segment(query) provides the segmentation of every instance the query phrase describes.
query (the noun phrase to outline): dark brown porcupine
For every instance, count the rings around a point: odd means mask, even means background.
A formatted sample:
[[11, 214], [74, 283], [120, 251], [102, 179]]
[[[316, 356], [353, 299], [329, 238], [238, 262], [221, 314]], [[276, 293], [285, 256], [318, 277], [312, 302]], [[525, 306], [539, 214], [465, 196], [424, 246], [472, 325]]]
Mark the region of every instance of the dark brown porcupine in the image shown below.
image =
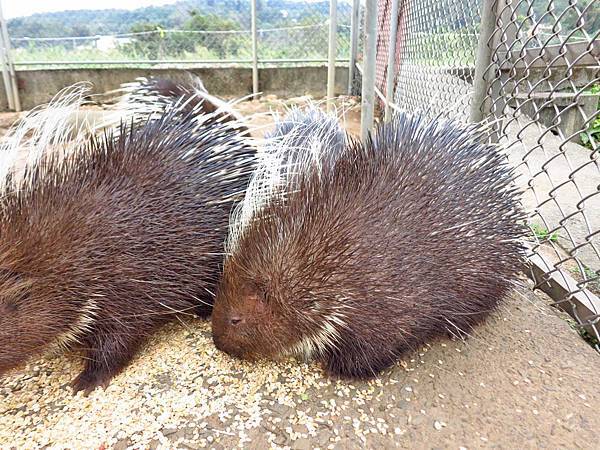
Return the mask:
[[210, 114], [211, 119], [229, 123], [241, 132], [249, 133], [244, 123], [243, 117], [233, 109], [231, 104], [208, 93], [200, 78], [188, 73], [187, 79], [174, 80], [160, 77], [140, 78], [135, 82], [123, 85], [119, 91], [127, 93], [117, 107], [122, 106], [128, 108], [133, 107], [138, 115], [140, 111], [161, 113], [172, 105], [174, 100], [179, 100], [181, 104], [178, 108], [182, 115], [192, 111], [196, 113]]
[[[209, 315], [222, 265], [224, 239], [233, 202], [241, 198], [255, 164], [255, 151], [228, 122], [219, 121], [195, 108], [183, 114], [178, 105], [157, 118], [133, 125], [122, 125], [115, 137], [75, 140], [79, 146], [61, 154], [45, 151], [47, 145], [73, 146], [61, 138], [63, 122], [55, 117], [70, 114], [77, 106], [55, 108], [51, 106], [34, 117], [41, 129], [24, 147], [34, 159], [19, 177], [9, 171], [1, 186], [0, 207], [0, 374], [21, 365], [29, 358], [52, 346], [82, 348], [85, 354], [85, 368], [73, 383], [74, 390], [88, 393], [99, 385], [105, 385], [126, 366], [141, 344], [158, 326], [183, 314]], [[20, 144], [18, 131], [10, 136], [2, 155], [14, 154]]]
[[[284, 135], [257, 170], [242, 205], [232, 220], [223, 277], [219, 287], [212, 318], [214, 341], [218, 348], [237, 357], [252, 359], [294, 355], [321, 361], [329, 374], [345, 377], [369, 377], [392, 365], [402, 355], [438, 335], [468, 330], [487, 316], [509, 290], [520, 266], [524, 228], [511, 168], [496, 147], [482, 143], [479, 129], [450, 122], [428, 121], [418, 116], [400, 115], [390, 123], [380, 126], [366, 145], [348, 139], [342, 152], [327, 152], [331, 142], [340, 143], [315, 112], [308, 113], [306, 121], [314, 121], [313, 137], [305, 136], [306, 124], [299, 130], [289, 124], [280, 125], [275, 135]], [[305, 144], [290, 158], [289, 142]], [[291, 122], [304, 124], [297, 111]]]

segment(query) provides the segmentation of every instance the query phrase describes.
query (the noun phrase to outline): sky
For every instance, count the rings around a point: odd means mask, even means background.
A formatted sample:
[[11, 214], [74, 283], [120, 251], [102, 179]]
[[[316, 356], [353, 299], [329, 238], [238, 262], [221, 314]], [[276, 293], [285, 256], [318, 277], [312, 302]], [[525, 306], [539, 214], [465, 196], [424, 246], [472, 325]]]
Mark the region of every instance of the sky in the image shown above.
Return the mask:
[[27, 16], [35, 13], [46, 12], [53, 12], [66, 10], [89, 9], [135, 9], [140, 7], [162, 5], [175, 2], [177, 0], [0, 0], [5, 18], [9, 19], [14, 17]]

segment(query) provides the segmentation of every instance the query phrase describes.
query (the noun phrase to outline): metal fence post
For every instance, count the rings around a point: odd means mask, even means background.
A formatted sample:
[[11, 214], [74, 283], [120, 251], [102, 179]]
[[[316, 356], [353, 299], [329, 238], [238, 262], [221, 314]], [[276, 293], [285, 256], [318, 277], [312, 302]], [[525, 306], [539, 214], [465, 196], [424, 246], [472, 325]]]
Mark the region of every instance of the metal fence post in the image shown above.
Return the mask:
[[480, 31], [478, 41], [473, 80], [473, 94], [470, 107], [469, 122], [480, 122], [489, 112], [484, 104], [489, 85], [490, 78], [488, 73], [490, 70], [493, 51], [490, 41], [495, 30], [496, 18], [495, 4], [497, 0], [483, 0], [481, 18]]
[[258, 75], [258, 57], [257, 50], [258, 52], [257, 39], [258, 41], [257, 32], [257, 8], [256, 4], [257, 0], [251, 0], [251, 23], [252, 45], [252, 70], [253, 92], [254, 96], [258, 95], [259, 90]]
[[391, 120], [391, 104], [393, 100], [396, 57], [395, 59], [396, 51], [397, 34], [398, 24], [398, 10], [399, 0], [392, 0], [390, 31], [388, 54], [386, 78], [386, 96], [384, 117], [384, 121], [387, 122]]
[[375, 94], [376, 49], [377, 39], [377, 6], [378, 0], [366, 0], [365, 31], [365, 42], [362, 83], [361, 94], [362, 98], [361, 105], [361, 138], [364, 142], [368, 136], [369, 132], [372, 127], [374, 118]]
[[0, 62], [2, 66], [2, 75], [5, 93], [7, 101], [8, 107], [11, 111], [15, 109], [14, 100], [13, 102], [12, 84], [10, 78], [9, 70], [5, 55], [4, 40], [0, 32]]
[[329, 36], [328, 55], [328, 67], [327, 90], [327, 110], [329, 111], [332, 109], [335, 92], [335, 69], [337, 46], [337, 0], [330, 0]]
[[[517, 18], [513, 16], [512, 2], [509, 0], [497, 0], [497, 5], [495, 11], [496, 20], [502, 25], [502, 35], [496, 35], [493, 44], [493, 51], [498, 52], [500, 44], [508, 51], [503, 57], [498, 59], [498, 68], [499, 73], [495, 80], [491, 78], [490, 95], [486, 99], [487, 103], [483, 106], [495, 115], [495, 119], [503, 119], [505, 114], [508, 100], [507, 93], [511, 92], [514, 87], [514, 81], [510, 75], [508, 70], [512, 65], [510, 53], [520, 51], [514, 47], [518, 40], [518, 27], [516, 22]], [[502, 133], [501, 126], [497, 126], [497, 132], [491, 137], [497, 141]]]
[[2, 6], [0, 0], [0, 56], [2, 67], [3, 80], [9, 108], [18, 112], [21, 111], [21, 107], [18, 92], [18, 88], [16, 80], [16, 76], [10, 55], [10, 42], [5, 20], [3, 15]]
[[356, 70], [356, 62], [358, 50], [358, 42], [360, 30], [359, 12], [360, 8], [360, 0], [353, 0], [351, 19], [351, 35], [350, 40], [351, 40], [348, 82], [348, 95], [352, 95], [354, 91], [354, 82]]

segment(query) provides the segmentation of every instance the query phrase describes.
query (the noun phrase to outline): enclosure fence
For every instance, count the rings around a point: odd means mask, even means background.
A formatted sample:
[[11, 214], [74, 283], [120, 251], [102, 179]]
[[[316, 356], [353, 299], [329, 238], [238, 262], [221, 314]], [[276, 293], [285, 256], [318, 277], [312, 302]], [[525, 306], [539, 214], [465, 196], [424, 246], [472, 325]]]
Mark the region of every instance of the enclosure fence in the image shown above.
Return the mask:
[[[569, 312], [581, 327], [581, 333], [599, 350], [600, 332], [600, 94], [600, 0], [367, 0], [362, 4], [366, 18], [376, 10], [376, 30], [369, 30], [368, 20], [363, 21], [366, 48], [359, 62], [364, 83], [369, 76], [369, 66], [373, 64], [374, 94], [383, 110], [418, 110], [433, 117], [440, 115], [464, 121], [488, 121], [491, 125], [490, 139], [504, 144], [510, 161], [516, 169], [531, 232], [528, 253], [531, 272], [537, 287], [550, 294], [556, 305]], [[370, 123], [368, 102], [363, 114], [365, 130]], [[369, 33], [375, 33], [377, 38], [369, 42]]]
[[[71, 66], [151, 66], [173, 67], [192, 64], [252, 64], [256, 55], [259, 64], [328, 62], [328, 35], [330, 19], [329, 1], [266, 0], [184, 0], [158, 7], [149, 5], [134, 11], [117, 13], [112, 10], [103, 10], [57, 13], [46, 18], [14, 18], [8, 24], [14, 64], [18, 68], [60, 67]], [[351, 1], [341, 0], [337, 2], [337, 60], [346, 62], [349, 58]]]
[[586, 328], [597, 348], [600, 340], [600, 310], [597, 296], [600, 292], [600, 47], [600, 1], [549, 1], [541, 8], [540, 2], [530, 1], [494, 3], [495, 29], [488, 42], [491, 52], [490, 70], [486, 71], [486, 95], [481, 109], [486, 115], [499, 120], [497, 130], [498, 138], [509, 146], [510, 155], [525, 181], [524, 205], [532, 214], [531, 221], [532, 233], [535, 238], [531, 258], [538, 283], [551, 293], [560, 306], [572, 314]]

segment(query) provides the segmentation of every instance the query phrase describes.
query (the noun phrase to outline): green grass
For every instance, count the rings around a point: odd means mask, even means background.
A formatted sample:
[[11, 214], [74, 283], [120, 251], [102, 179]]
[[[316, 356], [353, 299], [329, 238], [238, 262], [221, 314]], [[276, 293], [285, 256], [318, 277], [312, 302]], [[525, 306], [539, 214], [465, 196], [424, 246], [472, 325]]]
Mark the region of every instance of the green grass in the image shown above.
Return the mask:
[[549, 232], [547, 229], [537, 224], [531, 224], [530, 227], [537, 239], [541, 241], [545, 241], [558, 242], [558, 234], [555, 232], [551, 234]]
[[[137, 54], [117, 48], [102, 52], [92, 48], [68, 49], [61, 46], [53, 46], [44, 48], [19, 49], [13, 50], [13, 57], [15, 62], [22, 62], [26, 61], [37, 62], [66, 61], [72, 62], [85, 61], [91, 61], [100, 63], [108, 61], [129, 61], [142, 63], [146, 60], [151, 59], [149, 55]], [[220, 59], [218, 55], [204, 47], [197, 46], [194, 52], [186, 52], [175, 55], [162, 54], [160, 59], [180, 60], [184, 62], [187, 60], [211, 59], [218, 60]], [[229, 59], [249, 59], [248, 55], [232, 57]]]
[[[194, 60], [213, 61], [226, 64], [230, 61], [250, 60], [252, 56], [251, 40], [245, 36], [227, 38], [221, 42], [216, 42], [217, 36], [200, 40], [193, 46], [177, 46], [177, 42], [171, 40], [127, 43], [109, 50], [101, 51], [93, 47], [70, 47], [66, 45], [32, 45], [28, 47], [13, 48], [12, 53], [13, 59], [22, 68], [31, 68], [38, 67], [37, 62], [51, 63], [63, 61], [71, 63], [87, 62], [86, 66], [102, 67], [103, 62], [122, 61], [128, 66], [134, 65], [147, 66], [149, 60], [162, 60], [177, 61], [183, 63]], [[292, 35], [277, 39], [264, 39], [259, 42], [258, 52], [259, 60], [298, 59], [327, 59], [327, 36], [319, 41], [312, 36]], [[350, 51], [349, 37], [341, 31], [338, 38], [337, 53], [338, 58], [348, 58]], [[57, 63], [51, 67], [61, 67]], [[32, 62], [25, 66], [23, 62]], [[109, 67], [116, 67], [114, 63]]]
[[581, 337], [588, 343], [596, 348], [600, 348], [600, 342], [594, 335], [590, 334], [587, 330], [580, 326], [578, 331]]
[[578, 267], [574, 267], [569, 270], [575, 277], [579, 283], [585, 282], [585, 287], [595, 294], [600, 295], [600, 274], [595, 272], [594, 270], [584, 265], [583, 266], [583, 274]]
[[[593, 140], [597, 148], [600, 143], [600, 111], [600, 97], [599, 95], [597, 117], [592, 121], [588, 127], [584, 132], [580, 134], [580, 139], [582, 144], [586, 147], [593, 150], [592, 140]], [[600, 84], [595, 84], [589, 91], [589, 93], [596, 94], [600, 94]]]
[[585, 341], [590, 345], [599, 351], [600, 351], [600, 341], [596, 337], [596, 336], [587, 331], [584, 327], [578, 324], [573, 320], [568, 320], [569, 324], [581, 337]]

